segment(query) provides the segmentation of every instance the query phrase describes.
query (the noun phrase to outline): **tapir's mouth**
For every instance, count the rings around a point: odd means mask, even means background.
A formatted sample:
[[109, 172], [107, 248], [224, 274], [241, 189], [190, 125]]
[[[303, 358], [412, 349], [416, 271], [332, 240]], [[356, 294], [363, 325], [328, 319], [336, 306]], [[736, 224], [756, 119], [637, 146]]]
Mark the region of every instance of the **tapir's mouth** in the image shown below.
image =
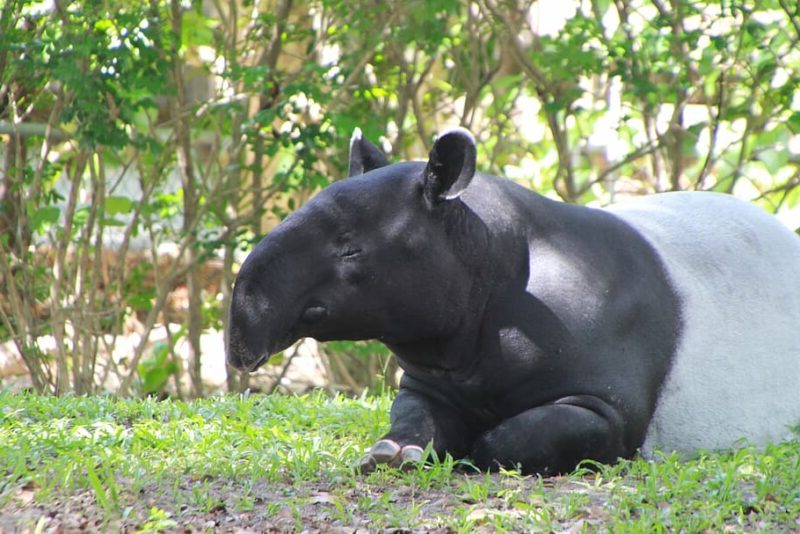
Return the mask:
[[267, 362], [272, 355], [280, 352], [292, 345], [293, 341], [291, 340], [283, 340], [273, 348], [271, 348], [263, 352], [263, 354], [251, 363], [247, 364], [242, 367], [242, 370], [252, 373]]
[[[270, 351], [262, 351], [260, 346], [257, 351], [249, 347], [243, 342], [242, 337], [237, 330], [233, 330], [228, 337], [226, 351], [226, 358], [228, 365], [240, 371], [253, 372], [267, 361], [270, 355]], [[261, 356], [255, 357], [258, 353]]]
[[227, 360], [229, 365], [239, 370], [252, 373], [265, 364], [266, 364], [271, 356], [284, 350], [291, 345], [294, 340], [290, 337], [280, 339], [278, 343], [268, 342], [264, 342], [263, 339], [257, 339], [252, 343], [247, 343], [246, 336], [242, 335], [241, 331], [236, 329], [232, 329], [227, 341]]

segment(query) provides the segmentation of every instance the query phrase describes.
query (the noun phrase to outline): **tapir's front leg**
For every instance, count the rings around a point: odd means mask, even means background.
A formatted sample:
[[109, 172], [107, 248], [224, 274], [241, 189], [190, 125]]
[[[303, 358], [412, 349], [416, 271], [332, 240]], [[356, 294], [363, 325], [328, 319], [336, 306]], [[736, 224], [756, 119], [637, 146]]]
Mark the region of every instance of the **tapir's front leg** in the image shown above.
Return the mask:
[[431, 444], [434, 452], [441, 457], [446, 451], [456, 457], [462, 457], [469, 451], [469, 444], [474, 433], [469, 430], [462, 415], [454, 408], [419, 391], [401, 387], [391, 407], [391, 429], [382, 439], [375, 443], [367, 455], [360, 462], [359, 469], [363, 474], [372, 471], [379, 464], [385, 464], [396, 467], [403, 465], [412, 465], [421, 460], [424, 448]]
[[534, 473], [549, 475], [568, 472], [574, 469], [581, 460], [589, 459], [605, 463], [614, 463], [618, 458], [630, 456], [633, 452], [625, 447], [623, 418], [616, 409], [597, 397], [585, 395], [562, 398], [552, 403], [530, 409], [504, 421], [496, 427], [484, 433], [476, 440], [470, 455], [479, 468], [493, 470], [500, 468], [519, 468], [525, 473]]

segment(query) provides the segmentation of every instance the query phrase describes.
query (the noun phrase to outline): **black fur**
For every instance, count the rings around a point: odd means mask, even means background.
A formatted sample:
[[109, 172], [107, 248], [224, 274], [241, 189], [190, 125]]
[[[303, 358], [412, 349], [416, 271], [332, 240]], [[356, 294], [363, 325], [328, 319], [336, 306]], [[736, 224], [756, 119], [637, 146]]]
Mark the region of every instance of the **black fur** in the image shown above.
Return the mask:
[[631, 455], [641, 446], [680, 334], [679, 301], [654, 250], [636, 231], [608, 212], [552, 201], [507, 180], [475, 172], [475, 146], [470, 135], [456, 131], [437, 140], [428, 163], [381, 163], [377, 148], [360, 138], [352, 146], [350, 169], [367, 172], [331, 185], [269, 234], [247, 258], [237, 278], [230, 313], [227, 360], [235, 367], [250, 370], [297, 339], [380, 339], [395, 352], [405, 372], [392, 412], [392, 426], [386, 437], [401, 446], [433, 444], [435, 452], [471, 457], [479, 467], [520, 466], [527, 472], [564, 472], [585, 458], [606, 462]]

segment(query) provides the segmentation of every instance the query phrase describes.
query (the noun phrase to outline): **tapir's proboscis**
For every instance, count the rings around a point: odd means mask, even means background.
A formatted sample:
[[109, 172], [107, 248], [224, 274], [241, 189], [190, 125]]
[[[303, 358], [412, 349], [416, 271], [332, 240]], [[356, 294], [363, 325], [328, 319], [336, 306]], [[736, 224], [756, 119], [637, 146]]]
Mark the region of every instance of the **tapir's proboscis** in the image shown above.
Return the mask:
[[442, 134], [434, 143], [427, 162], [389, 163], [385, 155], [356, 131], [351, 142], [350, 176], [327, 187], [268, 234], [243, 262], [233, 290], [227, 335], [227, 359], [234, 368], [253, 370], [303, 336], [321, 340], [380, 340], [394, 352], [404, 372], [391, 411], [391, 429], [362, 459], [361, 471], [419, 461], [426, 446], [437, 454], [465, 458], [481, 469], [518, 468], [527, 473], [566, 473], [584, 460], [606, 463], [657, 450], [687, 452], [730, 448], [741, 443], [761, 445], [789, 437], [800, 420], [800, 238], [769, 213], [729, 195], [701, 192], [675, 192], [651, 195], [600, 210], [551, 200], [505, 179], [476, 172], [476, 143], [471, 133], [458, 128]]

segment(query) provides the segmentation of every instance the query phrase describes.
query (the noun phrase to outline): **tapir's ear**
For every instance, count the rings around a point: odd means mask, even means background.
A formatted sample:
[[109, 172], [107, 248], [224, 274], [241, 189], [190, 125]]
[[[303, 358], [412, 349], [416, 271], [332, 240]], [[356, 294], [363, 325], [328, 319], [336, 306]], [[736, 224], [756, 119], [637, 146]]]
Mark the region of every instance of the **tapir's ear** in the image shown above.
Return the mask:
[[476, 145], [474, 137], [465, 129], [457, 128], [442, 134], [435, 142], [429, 156], [429, 160], [424, 172], [424, 188], [426, 197], [434, 204], [444, 200], [454, 199], [461, 195], [470, 183], [475, 173], [476, 165]]
[[369, 141], [363, 138], [360, 128], [356, 128], [353, 133], [350, 143], [349, 166], [348, 177], [363, 174], [372, 170], [389, 165], [389, 161], [385, 155], [373, 144]]

